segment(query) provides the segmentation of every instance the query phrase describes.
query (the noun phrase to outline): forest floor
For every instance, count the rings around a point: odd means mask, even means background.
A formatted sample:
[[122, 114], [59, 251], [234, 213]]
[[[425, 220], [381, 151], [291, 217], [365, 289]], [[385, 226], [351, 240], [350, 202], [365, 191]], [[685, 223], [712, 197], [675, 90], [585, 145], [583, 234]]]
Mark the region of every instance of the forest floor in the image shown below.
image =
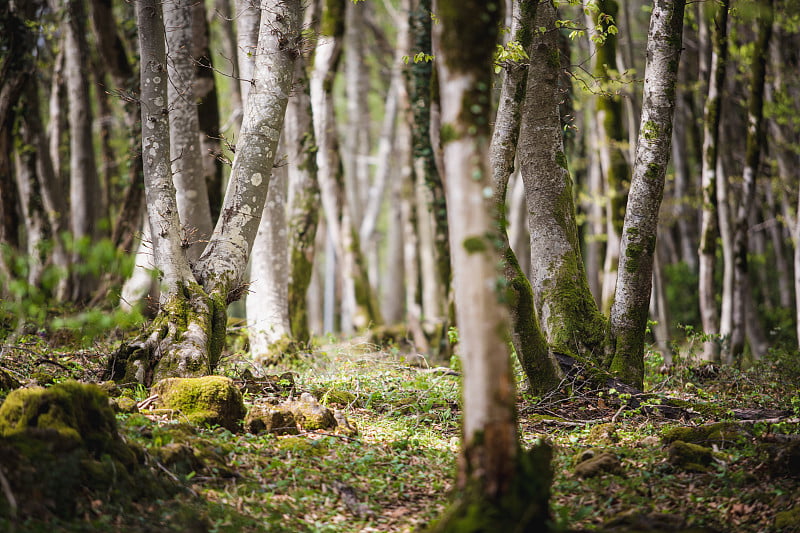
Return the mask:
[[[166, 474], [184, 487], [175, 501], [153, 501], [119, 513], [98, 508], [66, 523], [47, 517], [16, 526], [16, 531], [177, 531], [380, 532], [421, 530], [445, 510], [455, 473], [461, 417], [458, 368], [428, 367], [392, 348], [379, 348], [361, 341], [329, 343], [300, 358], [287, 369], [294, 373], [293, 386], [276, 394], [287, 396], [311, 391], [322, 403], [339, 408], [359, 430], [354, 438], [321, 430], [292, 436], [256, 435], [217, 428], [191, 428], [181, 421], [180, 414], [147, 411], [117, 415], [123, 436], [149, 450], [176, 441], [191, 447], [202, 461], [187, 469], [176, 468]], [[563, 389], [577, 392], [538, 399], [527, 393], [519, 371], [518, 415], [522, 445], [544, 440], [554, 448], [551, 508], [554, 526], [575, 531], [800, 531], [800, 363], [788, 356], [776, 356], [746, 371], [678, 363], [665, 371], [659, 354], [647, 355], [647, 397], [635, 398], [613, 391], [592, 391], [574, 382]], [[90, 350], [54, 349], [46, 339], [32, 335], [8, 350], [0, 365], [23, 383], [45, 384], [70, 379], [97, 382], [107, 351], [101, 344]], [[240, 355], [228, 354], [220, 371], [240, 382], [248, 362]], [[259, 391], [257, 378], [245, 392], [246, 405], [277, 392]], [[138, 402], [148, 397], [148, 391], [141, 387], [128, 391]], [[698, 446], [685, 451], [674, 440], [691, 441]], [[185, 522], [187, 509], [195, 517], [192, 528]]]

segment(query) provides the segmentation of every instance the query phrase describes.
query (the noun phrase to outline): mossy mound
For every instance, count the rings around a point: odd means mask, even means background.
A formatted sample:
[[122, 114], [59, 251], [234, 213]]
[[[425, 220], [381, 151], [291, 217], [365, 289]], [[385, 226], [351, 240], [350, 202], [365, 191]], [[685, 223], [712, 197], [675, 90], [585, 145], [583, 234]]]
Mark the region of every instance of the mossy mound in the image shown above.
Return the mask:
[[672, 466], [685, 471], [692, 472], [707, 472], [713, 460], [713, 451], [709, 448], [694, 444], [681, 441], [673, 441], [668, 449], [668, 461]]
[[246, 431], [253, 434], [257, 434], [267, 432], [279, 435], [298, 434], [297, 424], [294, 415], [290, 410], [281, 408], [268, 404], [261, 404], [252, 406], [245, 419], [244, 426]]
[[167, 378], [156, 383], [152, 388], [152, 393], [159, 396], [158, 407], [165, 409], [176, 410], [190, 422], [197, 425], [219, 425], [231, 431], [237, 431], [246, 412], [244, 406], [241, 393], [230, 378], [219, 376], [207, 376], [199, 378]]
[[667, 429], [662, 432], [662, 439], [665, 444], [669, 444], [675, 441], [682, 441], [688, 443], [704, 445], [716, 444], [721, 446], [733, 444], [741, 444], [745, 442], [750, 435], [741, 425], [730, 422], [719, 422], [702, 426], [682, 427], [675, 427]]
[[330, 409], [321, 405], [314, 396], [309, 393], [303, 393], [297, 401], [287, 402], [285, 405], [293, 414], [297, 421], [303, 429], [309, 431], [325, 429], [336, 429], [337, 423], [333, 413]]
[[596, 446], [610, 446], [617, 443], [620, 439], [616, 432], [616, 426], [612, 423], [606, 423], [602, 424], [597, 424], [591, 428], [585, 440], [589, 445]]
[[147, 456], [142, 449], [126, 443], [118, 433], [115, 416], [106, 394], [96, 386], [69, 381], [49, 388], [18, 389], [10, 394], [0, 408], [0, 466], [8, 482], [9, 492], [15, 496], [13, 504], [8, 498], [0, 498], [0, 519], [20, 520], [33, 519], [46, 520], [50, 517], [70, 519], [88, 512], [109, 512], [121, 511], [134, 503], [168, 498], [180, 488], [153, 473], [146, 465]]
[[795, 508], [785, 511], [777, 513], [775, 517], [775, 529], [778, 531], [800, 531], [800, 507], [795, 507]]
[[612, 453], [596, 449], [590, 449], [580, 453], [577, 458], [577, 463], [574, 472], [576, 477], [583, 478], [590, 478], [605, 474], [620, 475], [624, 475], [624, 470], [618, 457]]
[[10, 373], [0, 368], [0, 392], [5, 392], [14, 390], [20, 387], [21, 385]]

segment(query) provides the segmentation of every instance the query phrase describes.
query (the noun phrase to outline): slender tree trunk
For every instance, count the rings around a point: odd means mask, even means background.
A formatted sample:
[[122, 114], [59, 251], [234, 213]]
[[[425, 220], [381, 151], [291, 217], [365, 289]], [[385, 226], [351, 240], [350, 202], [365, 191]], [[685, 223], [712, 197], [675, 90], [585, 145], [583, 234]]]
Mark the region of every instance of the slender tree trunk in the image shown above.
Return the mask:
[[631, 186], [622, 234], [619, 270], [616, 293], [611, 312], [611, 348], [613, 352], [610, 370], [626, 383], [641, 389], [644, 375], [644, 340], [651, 292], [653, 261], [657, 236], [658, 214], [663, 194], [664, 182], [669, 158], [673, 115], [675, 107], [675, 91], [681, 47], [685, 0], [655, 0], [648, 36], [647, 60], [641, 123]]
[[227, 129], [227, 124], [237, 124], [235, 129], [237, 132], [241, 124], [242, 110], [242, 97], [241, 86], [238, 81], [239, 75], [237, 39], [234, 24], [234, 15], [231, 7], [233, 0], [214, 0], [216, 15], [220, 19], [218, 23], [220, 38], [221, 54], [226, 65], [222, 67], [223, 71], [227, 72], [231, 79], [230, 96], [230, 103], [231, 115], [223, 129]]
[[166, 0], [163, 4], [164, 20], [168, 53], [167, 60], [168, 90], [170, 126], [170, 154], [173, 181], [177, 195], [177, 203], [186, 255], [190, 262], [196, 261], [205, 247], [212, 230], [211, 215], [203, 169], [195, 88], [195, 59], [192, 55], [193, 29], [192, 0]]
[[[99, 181], [94, 156], [92, 125], [92, 109], [90, 104], [88, 46], [86, 39], [86, 8], [84, 0], [65, 0], [67, 23], [65, 43], [65, 74], [69, 104], [70, 150], [70, 230], [75, 241], [83, 239], [92, 240], [97, 234], [97, 222], [100, 215], [99, 208]], [[98, 281], [89, 275], [73, 275], [72, 300], [78, 302], [87, 301]], [[72, 263], [78, 263], [82, 261], [79, 255], [73, 254]]]
[[525, 183], [532, 254], [532, 285], [535, 307], [541, 328], [549, 345], [556, 351], [601, 359], [605, 340], [606, 324], [589, 290], [579, 245], [573, 197], [573, 185], [567, 166], [559, 110], [561, 98], [558, 80], [560, 75], [560, 56], [558, 44], [558, 32], [555, 28], [556, 10], [550, 1], [537, 6], [535, 28], [545, 27], [547, 31], [536, 36], [532, 46], [518, 152], [522, 177]]
[[[246, 310], [250, 351], [251, 357], [263, 362], [272, 364], [279, 361], [286, 346], [279, 346], [291, 337], [288, 302], [289, 268], [286, 214], [286, 200], [288, 180], [288, 170], [285, 164], [274, 168], [260, 224], [253, 246], [250, 262], [250, 284], [246, 302]], [[285, 152], [280, 150], [279, 157]]]
[[767, 59], [774, 15], [773, 10], [773, 0], [764, 0], [758, 4], [762, 10], [759, 20], [758, 37], [754, 48], [751, 68], [752, 74], [748, 107], [745, 164], [742, 175], [743, 183], [742, 197], [736, 210], [733, 223], [734, 231], [733, 240], [734, 274], [731, 339], [729, 352], [725, 354], [725, 362], [731, 364], [743, 355], [746, 333], [746, 307], [748, 299], [744, 291], [750, 291], [748, 280], [748, 243], [749, 217], [755, 201], [757, 175], [759, 171], [763, 130], [763, 104]]
[[307, 298], [316, 252], [316, 236], [318, 232], [320, 202], [315, 149], [316, 149], [305, 59], [300, 55], [295, 66], [296, 90], [288, 105], [284, 127], [285, 142], [288, 156], [289, 176], [288, 242], [290, 267], [288, 293], [288, 305], [290, 316], [290, 331], [295, 340], [304, 344], [309, 343], [311, 338], [309, 328]]
[[[511, 376], [507, 345], [501, 331], [508, 326], [507, 317], [496, 282], [500, 252], [493, 243], [498, 221], [494, 200], [483, 191], [492, 185], [488, 157], [490, 136], [491, 92], [490, 75], [502, 5], [496, 2], [440, 0], [436, 11], [441, 21], [441, 33], [437, 64], [443, 90], [449, 96], [442, 101], [442, 124], [448, 134], [443, 140], [451, 250], [454, 269], [454, 291], [463, 367], [463, 395], [464, 399], [463, 442], [458, 484], [462, 497], [449, 515], [434, 527], [434, 531], [485, 531], [495, 527], [513, 526], [519, 530], [543, 531], [548, 516], [547, 505], [549, 479], [542, 484], [529, 477], [533, 472], [532, 461], [519, 448], [514, 417], [514, 384]], [[471, 523], [464, 527], [467, 515]]]
[[261, 15], [259, 0], [236, 0], [236, 21], [238, 45], [237, 52], [238, 56], [240, 90], [245, 114], [250, 89], [254, 85], [253, 70], [254, 64], [253, 59], [256, 53]]
[[[511, 337], [518, 358], [533, 392], [541, 395], [555, 388], [560, 381], [560, 370], [557, 363], [549, 356], [547, 344], [539, 327], [533, 302], [533, 292], [525, 273], [521, 268], [509, 241], [505, 217], [508, 180], [513, 171], [520, 129], [522, 97], [525, 93], [527, 84], [527, 70], [524, 65], [510, 64], [506, 69], [501, 90], [499, 106], [491, 140], [490, 155], [495, 208], [499, 214], [500, 220], [498, 231], [504, 248], [503, 271], [509, 292], [508, 297], [511, 322]], [[532, 42], [532, 31], [535, 22], [536, 2], [524, 0], [512, 4], [515, 8], [511, 30], [514, 39], [519, 41], [526, 51], [531, 51]]]
[[701, 218], [701, 230], [699, 252], [699, 295], [700, 311], [704, 333], [712, 337], [704, 342], [703, 351], [703, 358], [710, 361], [720, 361], [720, 343], [717, 337], [720, 333], [719, 313], [716, 301], [715, 276], [717, 245], [716, 243], [719, 231], [717, 207], [717, 177], [716, 173], [720, 118], [720, 98], [724, 84], [728, 51], [727, 44], [727, 27], [729, 0], [723, 0], [718, 6], [711, 31], [712, 51], [710, 66], [710, 76], [704, 110], [703, 154], [701, 172], [703, 200]]

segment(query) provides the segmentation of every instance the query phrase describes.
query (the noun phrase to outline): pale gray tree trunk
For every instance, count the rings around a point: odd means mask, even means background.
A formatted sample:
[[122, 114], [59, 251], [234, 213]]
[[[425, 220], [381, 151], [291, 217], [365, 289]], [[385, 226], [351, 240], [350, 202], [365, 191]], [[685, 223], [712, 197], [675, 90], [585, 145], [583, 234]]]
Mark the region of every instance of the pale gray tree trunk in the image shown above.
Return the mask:
[[644, 343], [652, 281], [653, 261], [657, 237], [658, 215], [663, 193], [665, 176], [669, 160], [677, 76], [681, 47], [685, 0], [655, 0], [648, 34], [647, 57], [642, 115], [632, 179], [623, 228], [616, 294], [611, 312], [611, 348], [613, 355], [609, 369], [623, 381], [640, 389], [643, 385], [644, 369]]
[[[460, 496], [451, 512], [431, 530], [436, 531], [487, 531], [491, 527], [536, 531], [546, 530], [548, 485], [546, 464], [540, 465], [523, 454], [518, 444], [514, 411], [515, 395], [508, 350], [503, 331], [508, 325], [508, 312], [499, 300], [503, 297], [497, 286], [500, 251], [494, 244], [498, 230], [498, 215], [492, 193], [491, 170], [489, 162], [492, 57], [503, 5], [498, 2], [440, 0], [434, 12], [439, 13], [437, 63], [442, 92], [442, 127], [449, 134], [443, 139], [444, 159], [456, 316], [460, 334], [459, 351], [462, 360], [464, 413], [462, 425], [463, 439], [457, 487]], [[472, 523], [466, 528], [458, 526], [468, 520]], [[538, 481], [532, 475], [544, 474]]]
[[236, 0], [215, 0], [214, 5], [219, 29], [221, 53], [223, 60], [222, 70], [228, 73], [232, 80], [230, 91], [230, 103], [231, 115], [222, 129], [226, 130], [232, 125], [236, 126], [234, 130], [238, 131], [241, 121], [243, 104], [241, 86], [238, 80], [240, 76], [238, 63], [239, 59], [237, 39], [234, 23], [234, 11], [231, 4]]
[[386, 239], [387, 244], [385, 281], [382, 285], [382, 315], [388, 325], [397, 324], [403, 321], [405, 305], [404, 239], [402, 208], [402, 191], [403, 183], [400, 177], [400, 173], [395, 170], [391, 177], [391, 186], [389, 190], [388, 206], [389, 212]]
[[605, 322], [588, 287], [579, 244], [573, 197], [573, 184], [569, 173], [563, 142], [559, 106], [562, 97], [559, 86], [560, 64], [558, 32], [555, 28], [556, 10], [550, 1], [537, 6], [535, 28], [544, 27], [547, 31], [535, 37], [530, 56], [530, 64], [518, 150], [521, 174], [525, 184], [532, 255], [531, 283], [537, 316], [548, 344], [556, 351], [601, 359], [606, 330]]
[[[289, 268], [286, 214], [286, 201], [288, 174], [288, 169], [285, 162], [273, 170], [259, 228], [253, 246], [250, 262], [250, 283], [246, 303], [246, 309], [250, 355], [257, 360], [273, 363], [279, 360], [281, 353], [272, 353], [277, 343], [290, 337], [289, 309], [288, 304]], [[279, 156], [285, 154], [279, 151]]]
[[258, 0], [236, 0], [236, 24], [238, 45], [237, 50], [237, 58], [239, 69], [239, 83], [243, 107], [246, 108], [249, 92], [253, 84], [253, 71], [259, 32], [259, 28], [261, 17], [260, 5]]
[[148, 331], [131, 344], [123, 345], [110, 362], [109, 373], [112, 378], [146, 383], [170, 375], [201, 375], [213, 371], [224, 344], [227, 304], [241, 297], [244, 290], [242, 281], [265, 203], [269, 182], [292, 80], [293, 64], [301, 45], [299, 0], [264, 0], [253, 86], [248, 98], [247, 110], [220, 219], [204, 252], [192, 270], [182, 248], [175, 190], [170, 176], [166, 63], [160, 5], [153, 0], [141, 0], [138, 14], [142, 72], [142, 101], [143, 147], [148, 213], [156, 263], [161, 274], [161, 310]]
[[167, 0], [163, 3], [164, 23], [166, 27], [168, 91], [170, 129], [170, 153], [173, 181], [177, 195], [177, 203], [187, 257], [191, 263], [196, 261], [205, 247], [212, 230], [211, 216], [203, 167], [195, 86], [195, 59], [192, 55], [193, 29], [192, 0]]
[[63, 159], [61, 147], [66, 135], [67, 120], [64, 114], [64, 106], [66, 87], [64, 68], [65, 62], [64, 48], [65, 44], [65, 36], [59, 39], [59, 51], [54, 61], [48, 106], [49, 121], [48, 125], [49, 151], [56, 178], [61, 188], [62, 196], [68, 198], [68, 191], [67, 182], [64, 178], [66, 165]]
[[[97, 231], [96, 225], [99, 215], [99, 180], [94, 155], [92, 125], [92, 111], [88, 78], [89, 67], [88, 46], [86, 39], [86, 8], [84, 0], [65, 0], [67, 22], [65, 42], [65, 77], [69, 104], [70, 152], [70, 229], [73, 240], [94, 239]], [[72, 299], [77, 302], [87, 301], [98, 281], [87, 275], [74, 275], [72, 279]], [[79, 256], [74, 254], [72, 260], [74, 264], [83, 261]]]
[[723, 0], [718, 6], [711, 31], [712, 51], [710, 66], [710, 75], [704, 109], [703, 151], [701, 168], [702, 194], [701, 229], [699, 251], [699, 284], [698, 288], [701, 318], [704, 333], [711, 336], [703, 345], [703, 358], [710, 361], [719, 361], [720, 357], [720, 322], [718, 306], [716, 301], [715, 276], [717, 246], [716, 242], [719, 233], [717, 191], [717, 177], [716, 173], [718, 157], [721, 93], [724, 86], [728, 50], [727, 45], [727, 25], [729, 4], [728, 0]]

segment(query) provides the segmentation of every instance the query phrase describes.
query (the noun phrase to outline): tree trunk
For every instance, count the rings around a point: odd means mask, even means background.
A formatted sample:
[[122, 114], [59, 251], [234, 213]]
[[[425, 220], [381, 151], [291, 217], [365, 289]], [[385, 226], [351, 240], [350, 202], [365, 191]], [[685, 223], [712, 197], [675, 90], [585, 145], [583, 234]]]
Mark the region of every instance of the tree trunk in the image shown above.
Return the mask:
[[644, 375], [644, 341], [651, 293], [653, 258], [656, 243], [659, 209], [663, 195], [664, 181], [669, 160], [677, 76], [681, 47], [685, 0], [655, 0], [648, 36], [647, 59], [641, 123], [629, 196], [623, 227], [616, 294], [611, 312], [611, 348], [613, 355], [610, 370], [624, 382], [641, 389]]
[[[503, 271], [508, 289], [508, 299], [511, 322], [511, 337], [517, 356], [526, 375], [530, 388], [534, 394], [542, 395], [554, 389], [560, 381], [560, 370], [556, 361], [549, 357], [547, 344], [539, 327], [533, 302], [533, 294], [529, 281], [520, 266], [508, 238], [506, 216], [506, 201], [509, 177], [514, 170], [514, 162], [519, 137], [522, 97], [525, 93], [527, 84], [527, 68], [523, 65], [510, 63], [506, 68], [501, 90], [499, 106], [491, 140], [490, 155], [495, 208], [500, 215], [499, 234], [504, 250]], [[533, 23], [535, 23], [536, 3], [524, 0], [512, 3], [514, 13], [511, 31], [513, 36], [527, 52], [531, 52]]]
[[[86, 12], [84, 0], [65, 0], [67, 23], [65, 43], [65, 74], [69, 104], [70, 150], [70, 229], [74, 241], [86, 240], [90, 242], [97, 234], [96, 224], [99, 217], [99, 181], [94, 157], [92, 125], [92, 113], [88, 77], [89, 68], [88, 47], [86, 39]], [[81, 302], [88, 300], [98, 280], [89, 275], [74, 274], [72, 280], [72, 301]], [[76, 264], [84, 260], [75, 252], [71, 261]]]
[[203, 172], [197, 105], [195, 69], [195, 59], [192, 54], [193, 32], [193, 0], [168, 0], [163, 3], [164, 20], [168, 52], [167, 63], [170, 134], [170, 155], [173, 181], [177, 195], [177, 202], [186, 257], [192, 262], [196, 261], [205, 247], [212, 230], [207, 188]]
[[483, 191], [491, 186], [488, 153], [490, 137], [491, 93], [490, 75], [502, 5], [497, 2], [439, 0], [436, 12], [439, 16], [441, 31], [437, 64], [443, 91], [449, 96], [442, 100], [443, 145], [451, 250], [454, 269], [454, 290], [463, 372], [464, 415], [463, 420], [463, 441], [458, 483], [461, 498], [450, 512], [432, 531], [485, 531], [506, 526], [528, 531], [543, 531], [548, 517], [547, 505], [549, 482], [546, 466], [542, 465], [544, 472], [536, 472], [531, 458], [521, 453], [517, 440], [514, 407], [515, 396], [507, 345], [502, 333], [508, 319], [496, 282], [500, 251], [494, 245], [498, 220], [493, 199]]
[[314, 136], [306, 66], [303, 56], [298, 56], [295, 67], [296, 89], [288, 104], [284, 129], [285, 142], [288, 156], [289, 188], [288, 232], [289, 264], [288, 306], [290, 314], [290, 331], [295, 341], [306, 344], [311, 340], [308, 319], [307, 295], [311, 280], [316, 250], [315, 243], [318, 230], [320, 203], [315, 151], [316, 145]]
[[759, 26], [758, 37], [754, 48], [751, 68], [752, 76], [748, 103], [745, 163], [742, 176], [742, 197], [736, 210], [733, 225], [734, 231], [733, 240], [734, 274], [731, 339], [729, 352], [725, 354], [725, 362], [731, 364], [742, 356], [744, 350], [746, 331], [746, 306], [749, 299], [744, 292], [749, 290], [748, 244], [749, 218], [755, 201], [757, 176], [759, 169], [763, 131], [763, 104], [767, 59], [774, 15], [773, 10], [773, 0], [764, 0], [759, 3], [762, 12], [759, 18]]
[[703, 344], [703, 356], [705, 360], [718, 362], [720, 358], [720, 345], [718, 337], [720, 333], [719, 315], [715, 292], [716, 243], [719, 231], [717, 208], [717, 177], [716, 173], [720, 118], [720, 98], [724, 84], [728, 51], [727, 44], [727, 25], [729, 5], [729, 0], [722, 0], [718, 8], [711, 31], [712, 49], [710, 68], [710, 76], [704, 110], [704, 132], [702, 164], [702, 197], [701, 230], [699, 253], [699, 295], [700, 311], [704, 334], [711, 336]]
[[293, 64], [301, 45], [299, 0], [264, 0], [253, 85], [221, 217], [204, 252], [191, 271], [182, 246], [175, 194], [169, 169], [169, 151], [166, 61], [160, 7], [154, 0], [141, 0], [138, 13], [140, 46], [142, 62], [142, 120], [144, 127], [143, 149], [148, 211], [155, 259], [161, 275], [161, 309], [149, 330], [133, 343], [121, 347], [111, 360], [108, 372], [113, 379], [147, 383], [171, 375], [191, 376], [209, 373], [215, 367], [224, 343], [227, 304], [241, 297], [243, 290], [242, 280], [263, 209], [292, 80]]
[[543, 33], [536, 35], [532, 46], [518, 151], [522, 177], [525, 183], [532, 254], [532, 286], [536, 311], [544, 336], [553, 350], [601, 360], [607, 327], [589, 290], [581, 255], [576, 224], [572, 182], [567, 166], [559, 110], [561, 97], [558, 79], [561, 71], [558, 32], [555, 28], [556, 11], [551, 1], [538, 4], [535, 27], [548, 29]]

